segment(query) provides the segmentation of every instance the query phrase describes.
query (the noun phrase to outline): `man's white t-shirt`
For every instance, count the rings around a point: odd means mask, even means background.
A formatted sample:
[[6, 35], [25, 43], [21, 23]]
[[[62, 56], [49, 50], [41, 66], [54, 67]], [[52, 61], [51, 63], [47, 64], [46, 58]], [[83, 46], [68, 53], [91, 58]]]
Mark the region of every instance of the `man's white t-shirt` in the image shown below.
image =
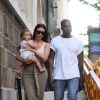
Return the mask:
[[68, 38], [63, 38], [62, 36], [59, 36], [55, 37], [55, 38], [51, 40], [50, 47], [55, 53], [55, 59], [53, 74], [53, 78], [56, 79], [62, 79], [62, 80], [75, 78], [76, 77], [80, 77], [78, 65], [78, 61], [77, 56], [78, 55], [83, 51], [83, 46], [82, 41], [78, 39], [79, 38], [72, 36], [74, 37]]

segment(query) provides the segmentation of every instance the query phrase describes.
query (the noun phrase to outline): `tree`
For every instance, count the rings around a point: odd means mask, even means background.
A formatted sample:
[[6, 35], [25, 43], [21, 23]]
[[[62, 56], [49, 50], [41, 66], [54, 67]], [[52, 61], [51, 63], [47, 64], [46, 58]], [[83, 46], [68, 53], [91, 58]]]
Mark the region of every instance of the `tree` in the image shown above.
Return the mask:
[[95, 8], [97, 9], [95, 10], [100, 10], [100, 0], [78, 0], [82, 2], [83, 2], [83, 3], [91, 6]]

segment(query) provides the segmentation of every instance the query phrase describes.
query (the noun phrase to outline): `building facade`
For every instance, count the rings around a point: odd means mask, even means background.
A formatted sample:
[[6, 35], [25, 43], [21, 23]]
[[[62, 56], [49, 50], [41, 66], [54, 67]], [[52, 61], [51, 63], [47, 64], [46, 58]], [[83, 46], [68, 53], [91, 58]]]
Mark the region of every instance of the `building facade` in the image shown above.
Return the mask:
[[[20, 32], [23, 28], [27, 28], [33, 33], [34, 26], [38, 23], [44, 23], [46, 26], [47, 24], [48, 31], [48, 35], [54, 36], [56, 36], [51, 34], [55, 33], [53, 34], [57, 33], [55, 31], [57, 27], [57, 22], [59, 18], [58, 15], [59, 9], [59, 5], [55, 5], [61, 0], [56, 1], [58, 0], [0, 0], [0, 100], [17, 100], [17, 92], [15, 88], [15, 81], [16, 73], [14, 70], [21, 64], [15, 58], [17, 44], [19, 43], [20, 39]], [[23, 100], [24, 100], [24, 96], [23, 95]]]
[[60, 34], [61, 34], [61, 24], [60, 26], [61, 20], [68, 18], [69, 18], [68, 14], [68, 10], [69, 0], [55, 0], [51, 3], [53, 3], [53, 15], [52, 13], [54, 22], [52, 26], [53, 27], [52, 30], [53, 34], [51, 34], [51, 37], [54, 37]]
[[[15, 82], [16, 72], [14, 70], [19, 66], [20, 62], [16, 61], [15, 57], [17, 44], [19, 43], [20, 39], [20, 31], [24, 28], [28, 28], [32, 33], [34, 28], [34, 27], [37, 23], [41, 22], [46, 24], [46, 5], [46, 1], [44, 0], [9, 0], [0, 0], [0, 100], [17, 100], [17, 91], [15, 89]], [[23, 95], [23, 100], [24, 100], [24, 96]], [[45, 6], [42, 5], [44, 4]]]

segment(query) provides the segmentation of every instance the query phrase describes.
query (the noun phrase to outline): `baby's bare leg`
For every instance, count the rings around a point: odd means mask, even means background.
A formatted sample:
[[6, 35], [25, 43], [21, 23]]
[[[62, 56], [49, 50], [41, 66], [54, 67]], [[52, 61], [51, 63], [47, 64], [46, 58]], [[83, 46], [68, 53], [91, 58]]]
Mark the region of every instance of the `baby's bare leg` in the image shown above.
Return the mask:
[[31, 59], [33, 63], [34, 62], [36, 65], [36, 66], [40, 72], [44, 72], [45, 70], [44, 66], [43, 68], [42, 66], [37, 58], [38, 57], [36, 57], [32, 55], [27, 58], [30, 59]]
[[37, 67], [40, 72], [44, 72], [45, 70], [44, 66], [43, 68], [42, 66], [38, 59], [35, 57], [35, 63]]

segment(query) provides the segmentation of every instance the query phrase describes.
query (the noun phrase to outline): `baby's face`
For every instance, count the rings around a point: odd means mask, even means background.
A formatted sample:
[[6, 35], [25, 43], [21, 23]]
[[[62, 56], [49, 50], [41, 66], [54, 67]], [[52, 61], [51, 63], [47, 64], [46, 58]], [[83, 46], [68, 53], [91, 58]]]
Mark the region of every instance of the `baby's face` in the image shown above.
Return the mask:
[[29, 32], [25, 32], [22, 38], [27, 41], [27, 40], [31, 40], [32, 38], [32, 34]]

